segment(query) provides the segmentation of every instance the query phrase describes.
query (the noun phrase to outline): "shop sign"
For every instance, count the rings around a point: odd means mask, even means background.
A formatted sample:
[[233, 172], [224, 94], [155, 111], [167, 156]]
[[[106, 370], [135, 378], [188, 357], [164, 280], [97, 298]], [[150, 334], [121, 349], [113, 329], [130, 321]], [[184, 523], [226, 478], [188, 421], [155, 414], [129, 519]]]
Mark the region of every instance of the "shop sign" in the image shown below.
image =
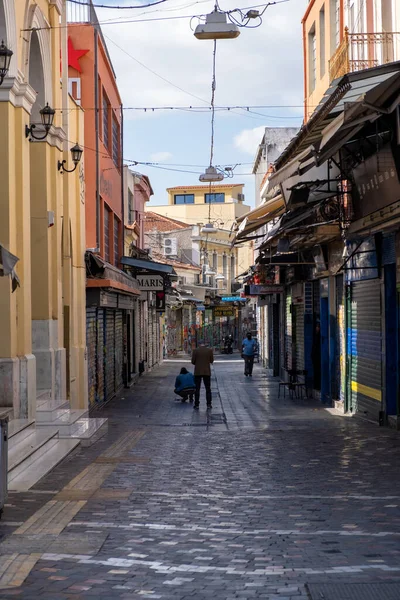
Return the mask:
[[222, 297], [222, 301], [225, 302], [231, 302], [242, 301], [246, 301], [246, 299], [238, 296], [230, 296], [228, 297]]
[[206, 309], [204, 305], [203, 304], [200, 304], [196, 305], [196, 310], [199, 311], [205, 311]]
[[249, 295], [252, 296], [264, 295], [278, 293], [283, 293], [283, 286], [271, 284], [269, 285], [258, 284], [260, 285], [252, 284], [249, 287]]
[[160, 291], [164, 290], [164, 281], [162, 276], [156, 275], [137, 275], [136, 278], [138, 282], [140, 290], [145, 291]]
[[214, 310], [214, 316], [217, 317], [234, 317], [235, 315], [235, 309], [232, 307], [215, 306], [213, 310]]
[[353, 172], [357, 195], [359, 201], [354, 203], [355, 220], [361, 218], [377, 210], [385, 207], [400, 197], [400, 184], [390, 144], [388, 144], [375, 154], [361, 163]]

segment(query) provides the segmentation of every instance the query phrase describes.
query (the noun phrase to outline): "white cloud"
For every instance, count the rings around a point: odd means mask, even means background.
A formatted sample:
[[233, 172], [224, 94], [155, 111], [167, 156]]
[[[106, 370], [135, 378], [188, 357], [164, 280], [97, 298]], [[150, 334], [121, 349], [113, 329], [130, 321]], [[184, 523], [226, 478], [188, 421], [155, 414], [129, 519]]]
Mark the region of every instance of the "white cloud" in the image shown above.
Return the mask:
[[239, 150], [253, 156], [255, 155], [257, 148], [261, 141], [265, 130], [264, 126], [242, 130], [239, 134], [234, 137], [234, 146]]
[[[213, 11], [214, 0], [183, 9], [181, 0], [169, 0], [168, 5], [158, 7], [154, 10], [134, 11], [121, 15], [121, 11], [98, 9], [99, 21], [121, 19], [119, 24], [103, 24], [102, 27], [118, 78], [118, 83], [125, 106], [140, 106], [207, 105], [201, 99], [209, 103], [211, 88], [212, 43], [194, 38], [189, 19], [164, 20], [126, 23], [130, 19], [149, 19], [198, 14]], [[287, 104], [287, 98], [297, 97], [297, 104], [301, 104], [303, 95], [302, 74], [302, 32], [300, 22], [307, 5], [307, 0], [297, 0], [269, 7], [265, 13], [261, 27], [254, 29], [241, 29], [241, 34], [237, 39], [217, 42], [217, 79], [216, 104]], [[127, 53], [178, 87], [173, 86], [142, 66], [126, 54]], [[147, 118], [147, 114], [128, 114], [127, 118]], [[251, 5], [251, 0], [243, 0], [243, 5]]]
[[172, 158], [173, 157], [172, 153], [165, 151], [160, 151], [154, 153], [150, 155], [150, 160], [153, 162], [166, 162]]

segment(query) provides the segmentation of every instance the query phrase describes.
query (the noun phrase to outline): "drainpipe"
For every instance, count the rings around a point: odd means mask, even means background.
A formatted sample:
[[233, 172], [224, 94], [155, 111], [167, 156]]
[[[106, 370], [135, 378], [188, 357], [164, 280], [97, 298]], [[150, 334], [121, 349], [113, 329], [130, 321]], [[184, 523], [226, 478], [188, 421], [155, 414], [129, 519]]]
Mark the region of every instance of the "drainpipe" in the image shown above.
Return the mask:
[[303, 20], [303, 59], [304, 81], [304, 121], [305, 123], [308, 119], [307, 114], [307, 55], [306, 53], [307, 49], [306, 44], [305, 21]]
[[99, 153], [99, 97], [98, 74], [98, 31], [95, 25], [94, 30], [94, 79], [95, 101], [95, 154], [96, 160], [95, 165], [96, 187], [96, 247], [100, 250], [100, 176]]
[[124, 173], [123, 150], [123, 125], [124, 121], [123, 114], [123, 107], [122, 102], [120, 106], [121, 114], [120, 141], [120, 158], [121, 180], [121, 191], [122, 213], [122, 256], [125, 252], [125, 196], [124, 192], [125, 188], [124, 183]]

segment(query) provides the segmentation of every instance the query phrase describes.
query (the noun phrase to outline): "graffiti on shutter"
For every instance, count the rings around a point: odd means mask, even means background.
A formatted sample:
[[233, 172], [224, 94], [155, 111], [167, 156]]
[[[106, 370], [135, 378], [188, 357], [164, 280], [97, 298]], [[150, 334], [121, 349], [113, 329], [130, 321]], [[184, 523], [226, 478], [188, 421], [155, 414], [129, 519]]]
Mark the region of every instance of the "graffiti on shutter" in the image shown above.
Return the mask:
[[286, 359], [285, 361], [286, 369], [290, 370], [294, 367], [292, 367], [292, 315], [291, 311], [292, 305], [292, 297], [290, 293], [286, 296], [286, 305], [285, 324], [286, 324], [285, 331], [285, 355]]
[[370, 280], [351, 284], [351, 319], [348, 334], [351, 359], [350, 382], [352, 411], [361, 413], [374, 420], [379, 420], [379, 413], [382, 409], [382, 362], [381, 303], [380, 280]]
[[97, 335], [97, 329], [96, 308], [87, 308], [86, 313], [86, 333], [87, 355], [88, 383], [88, 395], [89, 405], [92, 406], [96, 403], [96, 389], [97, 385], [96, 380], [96, 367]]
[[106, 309], [105, 320], [105, 330], [104, 334], [105, 342], [104, 354], [105, 372], [105, 399], [107, 400], [112, 397], [115, 391], [115, 367], [114, 363], [115, 341], [115, 311], [111, 309]]
[[300, 304], [295, 307], [296, 340], [296, 370], [305, 370], [304, 359], [304, 304]]
[[97, 387], [96, 402], [100, 403], [104, 401], [105, 397], [104, 364], [104, 316], [105, 310], [98, 308], [97, 311], [97, 342], [96, 361], [97, 383]]
[[123, 320], [123, 311], [117, 310], [115, 313], [115, 388], [116, 390], [123, 385], [123, 357], [124, 343]]

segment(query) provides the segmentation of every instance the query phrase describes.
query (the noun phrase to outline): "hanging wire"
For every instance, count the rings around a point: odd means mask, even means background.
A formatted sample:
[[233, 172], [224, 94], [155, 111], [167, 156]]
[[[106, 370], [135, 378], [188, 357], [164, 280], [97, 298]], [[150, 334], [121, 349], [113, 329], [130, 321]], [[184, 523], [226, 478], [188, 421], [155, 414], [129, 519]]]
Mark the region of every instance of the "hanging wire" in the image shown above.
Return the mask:
[[211, 103], [211, 136], [210, 159], [210, 166], [212, 166], [214, 149], [214, 142], [215, 120], [215, 102], [216, 80], [216, 51], [217, 45], [214, 39], [213, 48], [212, 84]]

